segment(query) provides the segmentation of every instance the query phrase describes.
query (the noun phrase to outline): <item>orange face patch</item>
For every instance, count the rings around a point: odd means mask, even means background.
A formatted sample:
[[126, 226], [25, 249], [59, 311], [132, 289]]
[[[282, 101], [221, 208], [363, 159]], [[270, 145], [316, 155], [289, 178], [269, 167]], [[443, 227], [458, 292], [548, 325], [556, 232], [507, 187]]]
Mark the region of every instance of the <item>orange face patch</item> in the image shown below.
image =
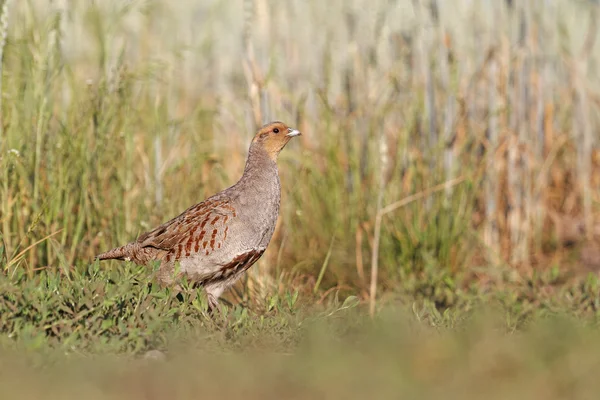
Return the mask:
[[289, 131], [289, 127], [283, 123], [277, 121], [264, 126], [258, 131], [253, 140], [253, 143], [260, 145], [264, 148], [271, 159], [275, 161], [279, 153], [285, 146], [289, 142], [290, 138], [287, 134]]

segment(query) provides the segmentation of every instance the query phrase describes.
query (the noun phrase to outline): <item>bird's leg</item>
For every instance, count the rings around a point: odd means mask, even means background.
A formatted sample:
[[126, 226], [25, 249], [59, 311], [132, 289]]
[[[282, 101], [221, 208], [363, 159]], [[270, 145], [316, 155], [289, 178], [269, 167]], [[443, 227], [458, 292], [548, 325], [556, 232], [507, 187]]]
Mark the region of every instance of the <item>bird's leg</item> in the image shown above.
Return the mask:
[[220, 307], [219, 298], [223, 290], [220, 286], [210, 286], [205, 288], [205, 292], [207, 297], [209, 312], [210, 315], [214, 315], [215, 312], [220, 311]]
[[212, 294], [207, 292], [208, 307], [208, 311], [209, 315], [213, 316], [215, 312], [220, 311], [220, 305], [217, 297]]

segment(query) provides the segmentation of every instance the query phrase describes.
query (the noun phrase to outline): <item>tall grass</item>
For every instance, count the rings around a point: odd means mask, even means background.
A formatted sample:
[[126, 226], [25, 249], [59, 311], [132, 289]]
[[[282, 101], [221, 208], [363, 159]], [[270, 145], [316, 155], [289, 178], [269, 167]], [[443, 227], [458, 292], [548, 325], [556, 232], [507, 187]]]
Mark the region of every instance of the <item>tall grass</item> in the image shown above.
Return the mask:
[[[303, 130], [302, 140], [283, 151], [280, 163], [284, 192], [281, 218], [271, 247], [252, 273], [246, 291], [271, 291], [290, 283], [314, 284], [322, 267], [328, 265], [319, 286], [324, 291], [335, 288], [367, 296], [370, 264], [379, 264], [378, 280], [384, 292], [401, 281], [426, 292], [434, 270], [447, 277], [462, 274], [486, 280], [508, 264], [520, 273], [561, 262], [564, 253], [556, 243], [572, 231], [576, 241], [594, 239], [598, 194], [598, 90], [595, 3], [553, 0], [541, 2], [341, 1], [318, 2], [247, 0], [243, 2], [195, 1], [12, 2], [4, 1], [2, 25], [9, 31], [3, 53], [0, 152], [0, 219], [2, 264], [5, 270], [23, 269], [31, 274], [43, 267], [67, 271], [90, 262], [95, 253], [130, 239], [236, 180], [242, 170], [246, 149], [255, 126], [269, 119], [281, 119]], [[462, 182], [387, 215], [375, 226], [378, 209], [456, 178]], [[375, 234], [379, 251], [371, 263]]]

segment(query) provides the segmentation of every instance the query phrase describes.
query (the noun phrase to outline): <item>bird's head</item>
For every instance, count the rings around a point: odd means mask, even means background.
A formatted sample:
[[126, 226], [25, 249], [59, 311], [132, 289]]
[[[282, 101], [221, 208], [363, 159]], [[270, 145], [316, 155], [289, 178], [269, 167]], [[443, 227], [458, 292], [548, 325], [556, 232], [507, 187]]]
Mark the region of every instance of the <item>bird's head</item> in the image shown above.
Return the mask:
[[264, 149], [272, 160], [276, 161], [279, 153], [285, 146], [291, 138], [301, 135], [301, 132], [295, 129], [289, 127], [285, 124], [279, 121], [275, 121], [267, 124], [260, 128], [252, 140], [252, 146], [259, 146]]

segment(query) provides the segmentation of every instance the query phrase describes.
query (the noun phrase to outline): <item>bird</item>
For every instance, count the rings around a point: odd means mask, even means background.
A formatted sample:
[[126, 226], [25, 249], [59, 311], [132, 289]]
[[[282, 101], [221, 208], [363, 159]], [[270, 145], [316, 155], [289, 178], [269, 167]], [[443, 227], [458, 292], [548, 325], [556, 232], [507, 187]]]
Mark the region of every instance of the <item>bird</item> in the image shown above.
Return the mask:
[[278, 120], [261, 127], [252, 139], [242, 176], [235, 184], [190, 207], [179, 215], [152, 230], [141, 234], [136, 240], [95, 256], [97, 260], [118, 260], [131, 261], [141, 266], [159, 262], [156, 278], [163, 286], [178, 285], [176, 281], [184, 275], [193, 283], [204, 288], [210, 312], [216, 309], [223, 292], [237, 281], [264, 253], [273, 235], [279, 214], [281, 190], [277, 161], [280, 152], [292, 138], [302, 134], [299, 130], [291, 128]]

